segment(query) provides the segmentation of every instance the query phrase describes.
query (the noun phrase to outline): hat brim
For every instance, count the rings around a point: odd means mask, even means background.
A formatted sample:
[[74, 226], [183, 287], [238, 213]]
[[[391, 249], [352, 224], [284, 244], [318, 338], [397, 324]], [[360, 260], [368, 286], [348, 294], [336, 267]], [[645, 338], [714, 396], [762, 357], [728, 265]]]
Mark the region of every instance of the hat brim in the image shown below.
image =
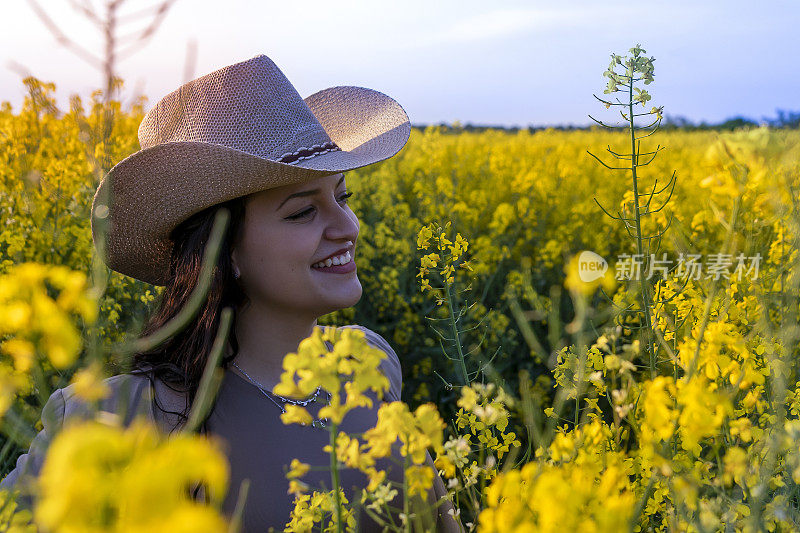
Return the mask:
[[99, 205], [112, 206], [108, 212], [109, 226], [106, 243], [106, 262], [111, 269], [159, 287], [168, 282], [172, 241], [168, 238], [172, 229], [192, 215], [210, 206], [267, 189], [296, 183], [362, 167], [390, 158], [402, 149], [410, 135], [411, 126], [407, 114], [396, 101], [380, 92], [361, 87], [341, 86], [322, 90], [306, 98], [306, 103], [331, 139], [342, 150], [327, 152], [289, 164], [269, 160], [225, 146], [200, 142], [173, 142], [161, 144], [136, 152], [113, 167], [98, 186], [92, 205], [91, 227], [95, 245], [100, 237], [95, 220]]

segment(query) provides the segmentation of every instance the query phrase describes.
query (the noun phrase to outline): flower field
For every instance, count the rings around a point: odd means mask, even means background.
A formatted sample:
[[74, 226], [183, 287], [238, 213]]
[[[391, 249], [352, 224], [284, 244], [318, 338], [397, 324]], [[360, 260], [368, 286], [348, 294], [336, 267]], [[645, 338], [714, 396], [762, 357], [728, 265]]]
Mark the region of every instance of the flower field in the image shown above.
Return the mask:
[[[662, 130], [642, 141], [641, 150], [658, 152], [633, 183], [629, 170], [609, 170], [590, 155], [630, 150], [630, 134], [602, 129], [468, 132], [453, 128], [414, 129], [404, 151], [383, 163], [347, 173], [350, 204], [360, 221], [357, 262], [364, 295], [358, 305], [320, 318], [323, 325], [362, 324], [381, 334], [393, 346], [404, 368], [403, 400], [382, 405], [377, 427], [362, 435], [340, 434], [332, 424], [330, 446], [332, 486], [341, 467], [366, 472], [370, 485], [351, 502], [333, 487], [309, 487], [302, 481], [309, 464], [286, 465], [296, 503], [288, 531], [357, 529], [354, 509], [359, 508], [392, 531], [432, 531], [425, 494], [435, 479], [425, 464], [425, 450], [433, 459], [456, 515], [466, 531], [795, 531], [800, 529], [800, 257], [800, 131], [760, 128], [730, 132]], [[126, 363], [117, 347], [136, 334], [159, 294], [159, 289], [105, 269], [94, 254], [89, 220], [92, 198], [103, 171], [138, 149], [136, 131], [143, 116], [142, 101], [129, 108], [73, 98], [68, 112], [56, 109], [53, 85], [27, 78], [28, 97], [22, 110], [0, 107], [0, 461], [5, 475], [47, 421], [41, 409], [54, 390], [74, 383], [77, 396], [92, 403], [107, 393], [103, 379], [123, 371]], [[10, 531], [237, 531], [237, 518], [220, 513], [221, 494], [242, 489], [228, 485], [225, 461], [215, 442], [190, 433], [168, 438], [143, 424], [125, 427], [116, 416], [104, 413], [56, 432], [38, 482], [39, 498], [33, 510], [18, 509], [14, 494], [4, 492], [0, 526]], [[335, 422], [389, 387], [376, 368], [382, 354], [346, 331], [329, 338], [337, 349], [325, 354], [322, 333], [305, 341], [286, 360], [282, 394], [306, 395], [320, 385], [350, 381], [346, 396], [336, 397], [327, 416]], [[403, 446], [405, 483], [392, 486], [374, 466], [398, 438]], [[587, 280], [583, 251], [593, 252], [609, 267]], [[184, 488], [202, 482], [212, 497], [204, 504], [189, 499]], [[286, 411], [285, 424], [311, 419], [304, 409]], [[641, 242], [646, 262], [638, 277], [630, 276]]]

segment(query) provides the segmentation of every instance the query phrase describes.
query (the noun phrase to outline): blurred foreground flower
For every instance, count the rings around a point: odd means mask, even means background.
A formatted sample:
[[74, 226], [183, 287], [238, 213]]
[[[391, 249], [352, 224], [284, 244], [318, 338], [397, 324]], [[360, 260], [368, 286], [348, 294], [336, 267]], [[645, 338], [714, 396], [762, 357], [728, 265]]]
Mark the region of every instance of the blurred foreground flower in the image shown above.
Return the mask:
[[[165, 439], [154, 426], [138, 418], [126, 429], [99, 420], [68, 424], [55, 438], [48, 451], [38, 482], [39, 495], [34, 512], [36, 523], [53, 532], [75, 532], [128, 531], [169, 532], [228, 531], [226, 521], [217, 509], [226, 492], [229, 476], [228, 465], [224, 456], [208, 438], [180, 433]], [[188, 492], [199, 482], [205, 486], [211, 506], [193, 501]]]
[[75, 387], [75, 391], [77, 396], [82, 399], [91, 402], [97, 401], [110, 395], [111, 389], [105, 381], [105, 376], [102, 370], [102, 364], [95, 360], [86, 367], [81, 369], [74, 374], [71, 382]]
[[[617, 282], [614, 275], [614, 270], [606, 266], [605, 269], [590, 269], [586, 266], [603, 259], [599, 256], [591, 251], [584, 251], [579, 254], [575, 254], [564, 268], [566, 274], [566, 278], [564, 283], [565, 287], [573, 293], [581, 294], [588, 297], [592, 295], [598, 288], [602, 286], [606, 293], [610, 293], [616, 288]], [[590, 261], [594, 259], [597, 261]]]
[[37, 528], [32, 522], [32, 515], [31, 511], [27, 509], [17, 510], [17, 504], [14, 498], [15, 491], [0, 490], [0, 508], [3, 508], [0, 512], [0, 530], [7, 533], [37, 533]]
[[33, 386], [29, 373], [37, 363], [36, 354], [41, 354], [57, 369], [65, 369], [75, 363], [82, 347], [80, 331], [74, 324], [73, 315], [78, 315], [87, 325], [95, 322], [97, 315], [96, 297], [91, 293], [84, 273], [61, 266], [53, 266], [34, 263], [24, 263], [13, 267], [7, 274], [0, 276], [0, 340], [0, 369], [0, 416], [7, 410], [16, 394], [29, 392]]

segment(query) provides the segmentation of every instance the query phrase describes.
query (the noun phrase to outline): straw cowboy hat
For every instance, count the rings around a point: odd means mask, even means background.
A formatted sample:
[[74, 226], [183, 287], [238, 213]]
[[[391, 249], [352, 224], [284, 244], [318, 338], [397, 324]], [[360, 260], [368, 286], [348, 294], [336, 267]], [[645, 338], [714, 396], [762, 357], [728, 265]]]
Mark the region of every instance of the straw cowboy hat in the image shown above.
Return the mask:
[[179, 223], [209, 206], [266, 189], [300, 182], [376, 163], [394, 156], [407, 142], [411, 127], [407, 114], [395, 100], [373, 89], [351, 86], [328, 87], [303, 99], [277, 66], [264, 54], [223, 68], [189, 82], [162, 98], [145, 116], [137, 132], [141, 149], [115, 165], [102, 180], [93, 199], [91, 222], [94, 244], [98, 247], [100, 222], [109, 222], [105, 261], [111, 269], [157, 286], [166, 285], [173, 242], [168, 235]]

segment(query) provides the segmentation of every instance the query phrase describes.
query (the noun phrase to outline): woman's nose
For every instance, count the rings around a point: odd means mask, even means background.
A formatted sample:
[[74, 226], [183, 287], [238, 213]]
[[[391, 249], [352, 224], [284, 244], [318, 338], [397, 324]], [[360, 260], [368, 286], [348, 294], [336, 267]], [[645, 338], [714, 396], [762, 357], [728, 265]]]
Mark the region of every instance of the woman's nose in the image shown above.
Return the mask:
[[346, 206], [338, 206], [334, 209], [326, 227], [326, 237], [332, 240], [348, 239], [355, 242], [359, 232], [360, 224], [356, 215]]

